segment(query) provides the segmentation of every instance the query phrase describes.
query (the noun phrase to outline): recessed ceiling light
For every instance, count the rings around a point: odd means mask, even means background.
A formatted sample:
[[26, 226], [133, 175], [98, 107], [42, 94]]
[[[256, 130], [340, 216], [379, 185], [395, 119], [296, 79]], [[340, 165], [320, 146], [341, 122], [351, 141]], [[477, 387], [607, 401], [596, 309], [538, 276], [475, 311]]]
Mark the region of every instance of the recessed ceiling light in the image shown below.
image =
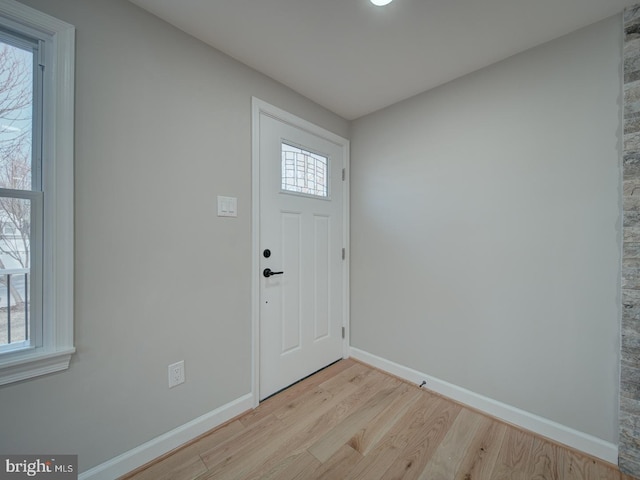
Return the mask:
[[392, 0], [370, 0], [372, 4], [376, 5], [377, 6], [384, 6], [390, 3], [391, 3]]

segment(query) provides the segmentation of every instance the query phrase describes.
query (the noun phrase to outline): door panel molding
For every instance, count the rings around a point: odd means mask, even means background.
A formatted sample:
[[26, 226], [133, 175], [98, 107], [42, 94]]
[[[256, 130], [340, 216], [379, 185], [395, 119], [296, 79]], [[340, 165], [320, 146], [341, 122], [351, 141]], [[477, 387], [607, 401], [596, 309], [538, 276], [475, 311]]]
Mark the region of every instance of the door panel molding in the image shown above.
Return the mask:
[[349, 350], [349, 255], [349, 140], [339, 136], [314, 124], [252, 96], [252, 278], [251, 284], [252, 336], [252, 394], [254, 407], [259, 404], [260, 390], [260, 284], [262, 274], [260, 270], [262, 252], [260, 250], [260, 193], [260, 115], [265, 115], [303, 131], [328, 141], [340, 147], [343, 157], [344, 179], [342, 183], [343, 199], [342, 227], [343, 231], [343, 246], [346, 250], [347, 254], [342, 263], [342, 325], [345, 331], [342, 347], [343, 357], [347, 357]]

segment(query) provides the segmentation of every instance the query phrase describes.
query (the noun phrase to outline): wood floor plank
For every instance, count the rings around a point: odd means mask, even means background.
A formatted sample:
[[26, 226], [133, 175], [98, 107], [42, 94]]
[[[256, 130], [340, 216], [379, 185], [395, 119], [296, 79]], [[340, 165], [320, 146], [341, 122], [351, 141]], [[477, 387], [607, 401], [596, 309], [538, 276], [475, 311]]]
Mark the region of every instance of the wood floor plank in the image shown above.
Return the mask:
[[345, 444], [339, 449], [319, 467], [312, 473], [309, 479], [318, 480], [330, 480], [343, 479], [362, 458], [361, 454]]
[[[388, 379], [373, 370], [363, 371], [361, 364], [355, 364], [355, 373], [352, 368], [339, 371], [336, 376], [344, 379], [343, 388], [333, 393], [325, 387], [323, 382], [319, 385], [314, 381], [314, 389], [299, 389], [299, 395], [283, 397], [279, 407], [275, 406], [269, 406], [269, 411], [277, 418], [286, 423], [296, 423], [300, 415], [308, 418], [310, 414], [318, 417], [333, 409], [337, 409], [343, 414], [367, 398]], [[358, 380], [355, 382], [351, 381], [356, 376]]]
[[417, 479], [425, 468], [432, 456], [460, 412], [463, 408], [458, 405], [443, 399], [437, 399], [438, 405], [421, 431], [416, 431], [396, 460], [380, 478], [386, 480], [412, 480]]
[[377, 371], [375, 371], [361, 363], [355, 362], [351, 367], [345, 370], [334, 377], [330, 378], [319, 384], [320, 387], [332, 393], [339, 393], [344, 387], [357, 386], [365, 381], [367, 377]]
[[254, 425], [250, 428], [246, 428], [242, 433], [228, 440], [201, 454], [201, 458], [209, 470], [221, 470], [241, 458], [243, 458], [247, 451], [251, 452], [256, 450], [261, 445], [283, 432], [285, 428], [281, 421], [272, 415], [270, 415]]
[[[336, 395], [336, 400], [346, 396], [340, 403], [319, 407], [323, 399], [332, 397], [323, 396], [321, 391], [308, 392], [306, 387], [298, 390], [320, 402], [310, 413], [308, 408], [301, 410], [298, 403], [293, 400], [284, 407], [288, 414], [282, 416], [282, 421], [275, 416], [282, 409], [272, 408], [269, 416], [248, 426], [243, 434], [212, 451], [206, 452], [202, 457], [209, 470], [206, 479], [221, 478], [258, 478], [280, 461], [289, 452], [296, 453], [306, 446], [303, 437], [309, 437], [314, 425], [319, 425], [326, 430], [336, 424], [375, 392], [375, 386], [397, 381], [374, 371], [369, 371], [362, 381], [353, 386], [354, 392], [349, 396], [350, 389], [346, 388]], [[274, 432], [265, 431], [266, 424]], [[316, 429], [316, 436], [325, 431]], [[245, 452], [243, 456], [238, 454], [240, 450]], [[277, 423], [272, 420], [268, 423], [269, 418], [276, 419]]]
[[322, 464], [312, 455], [305, 450], [297, 454], [288, 456], [279, 462], [263, 475], [258, 478], [261, 480], [305, 480], [309, 475], [305, 472], [315, 472]]
[[300, 432], [304, 431], [308, 424], [312, 424], [316, 420], [312, 415], [295, 417], [300, 421], [290, 418], [288, 423], [277, 419], [277, 423], [272, 428], [272, 434], [265, 437], [255, 438], [251, 436], [256, 427], [247, 428], [247, 436], [251, 437], [251, 448], [247, 445], [243, 446], [242, 452], [228, 451], [229, 455], [223, 461], [211, 466], [207, 464], [210, 473], [205, 477], [206, 479], [233, 480], [241, 478], [246, 479], [252, 479], [259, 478], [289, 455], [303, 452], [304, 446], [291, 444], [292, 440], [300, 437]]
[[412, 439], [422, 432], [428, 422], [440, 405], [440, 398], [421, 390], [422, 395], [418, 399], [398, 420], [387, 432], [381, 440], [356, 466], [344, 480], [366, 480], [380, 477], [381, 472], [386, 472], [397, 459]]
[[492, 421], [486, 430], [481, 430], [469, 447], [466, 455], [455, 477], [455, 480], [492, 480], [492, 474], [508, 427], [500, 422]]
[[369, 422], [388, 407], [401, 393], [399, 385], [395, 385], [384, 389], [377, 393], [360, 408], [347, 417], [347, 418], [316, 442], [307, 450], [322, 462], [327, 461], [330, 457], [334, 455], [341, 446], [346, 443], [359, 431], [366, 427]]
[[336, 377], [342, 372], [358, 365], [358, 371], [367, 372], [361, 368], [362, 364], [356, 362], [350, 359], [346, 359], [333, 364], [309, 377], [304, 380], [293, 385], [274, 396], [271, 397], [260, 403], [258, 407], [251, 412], [244, 415], [240, 420], [245, 426], [249, 426], [254, 423], [271, 414], [275, 410], [282, 408], [282, 404], [287, 402], [296, 400], [307, 391], [315, 388], [320, 384]]
[[527, 479], [528, 464], [533, 443], [533, 436], [527, 432], [511, 427], [508, 429], [503, 441], [495, 468], [492, 474], [492, 479], [500, 480], [508, 479], [513, 480]]
[[201, 437], [198, 441], [187, 446], [186, 449], [202, 454], [207, 451], [236, 437], [246, 430], [239, 418], [222, 426], [210, 433]]
[[633, 480], [610, 465], [488, 417], [359, 362], [344, 361], [330, 367], [263, 402], [257, 409], [217, 429], [141, 470], [122, 477], [127, 480], [411, 480], [422, 478], [430, 480]]
[[[260, 478], [264, 473], [288, 454], [296, 454], [309, 447], [337, 426], [342, 424], [352, 413], [357, 411], [374, 397], [380, 389], [389, 388], [398, 384], [397, 379], [372, 371], [366, 378], [366, 380], [354, 386], [355, 392], [346, 387], [342, 392], [333, 394], [331, 404], [324, 404], [314, 409], [303, 409], [295, 414], [284, 417], [281, 421], [287, 428], [287, 434], [272, 441], [268, 447], [269, 458], [265, 458], [262, 462], [256, 462], [254, 468], [244, 473], [245, 480], [254, 480]], [[263, 448], [260, 453], [264, 454], [265, 450]], [[256, 452], [252, 452], [252, 456], [256, 456]]]
[[177, 452], [176, 454], [162, 461], [155, 464], [136, 475], [136, 480], [192, 480], [208, 471], [198, 454], [186, 454], [183, 452]]
[[481, 434], [490, 426], [492, 420], [468, 409], [462, 409], [458, 415], [432, 457], [418, 477], [421, 480], [450, 480], [454, 478], [462, 463], [466, 454], [472, 443], [476, 435]]
[[392, 401], [390, 405], [368, 423], [349, 439], [348, 444], [362, 455], [366, 456], [418, 400], [425, 393], [414, 386], [407, 384], [401, 384], [398, 391], [399, 395]]
[[300, 411], [307, 412], [314, 412], [322, 408], [322, 405], [333, 400], [334, 395], [331, 393], [319, 387], [313, 389], [305, 392], [297, 398], [293, 398], [284, 405], [277, 409], [273, 409], [273, 415], [279, 419], [282, 420], [298, 415]]
[[224, 425], [207, 435], [203, 436], [197, 441], [186, 446], [176, 451], [171, 455], [156, 462], [143, 470], [132, 477], [136, 480], [190, 480], [207, 471], [206, 466], [200, 457], [200, 454], [217, 446], [240, 434], [245, 428], [240, 421], [235, 420]]
[[600, 480], [620, 480], [623, 476], [618, 469], [613, 467], [596, 461], [596, 466], [591, 470], [595, 472], [595, 476], [591, 478], [596, 478]]
[[528, 478], [535, 480], [563, 480], [564, 457], [561, 447], [540, 438], [534, 438], [530, 458], [529, 465]]
[[563, 459], [563, 480], [619, 480], [621, 475], [618, 470], [613, 468], [588, 456], [571, 450], [565, 449]]

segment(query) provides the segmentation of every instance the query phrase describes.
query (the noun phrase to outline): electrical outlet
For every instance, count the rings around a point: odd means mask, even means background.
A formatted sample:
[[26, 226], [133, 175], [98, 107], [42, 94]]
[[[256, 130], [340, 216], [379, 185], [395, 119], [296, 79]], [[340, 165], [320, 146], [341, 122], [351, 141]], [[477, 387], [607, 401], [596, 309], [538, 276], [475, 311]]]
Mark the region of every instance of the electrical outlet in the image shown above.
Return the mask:
[[169, 388], [172, 388], [176, 386], [185, 382], [185, 371], [184, 360], [181, 361], [168, 366], [168, 380]]

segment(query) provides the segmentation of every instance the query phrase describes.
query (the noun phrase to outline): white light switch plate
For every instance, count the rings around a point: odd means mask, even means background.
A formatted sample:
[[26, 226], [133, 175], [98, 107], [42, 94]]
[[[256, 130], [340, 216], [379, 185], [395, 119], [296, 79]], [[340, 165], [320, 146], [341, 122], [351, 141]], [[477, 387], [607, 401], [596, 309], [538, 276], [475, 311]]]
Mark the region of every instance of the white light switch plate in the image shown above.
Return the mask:
[[237, 198], [235, 197], [217, 196], [218, 210], [218, 216], [227, 217], [237, 217]]

